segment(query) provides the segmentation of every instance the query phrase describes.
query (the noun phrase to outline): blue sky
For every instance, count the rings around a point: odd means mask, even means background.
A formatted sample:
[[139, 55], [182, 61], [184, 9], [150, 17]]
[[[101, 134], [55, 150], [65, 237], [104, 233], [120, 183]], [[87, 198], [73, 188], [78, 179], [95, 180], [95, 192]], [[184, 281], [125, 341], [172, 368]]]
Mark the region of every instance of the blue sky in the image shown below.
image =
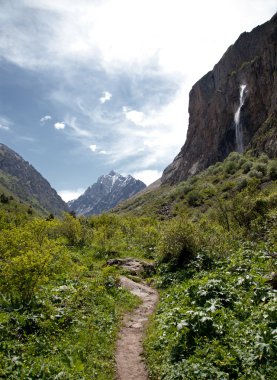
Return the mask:
[[113, 169], [123, 174], [131, 174], [149, 184], [160, 177], [163, 170], [178, 153], [185, 140], [188, 122], [188, 96], [191, 86], [215, 65], [226, 50], [241, 34], [268, 20], [276, 10], [276, 0], [193, 0], [77, 0], [0, 0], [0, 141], [15, 150], [34, 166], [66, 200], [73, 198], [94, 182], [101, 175]]

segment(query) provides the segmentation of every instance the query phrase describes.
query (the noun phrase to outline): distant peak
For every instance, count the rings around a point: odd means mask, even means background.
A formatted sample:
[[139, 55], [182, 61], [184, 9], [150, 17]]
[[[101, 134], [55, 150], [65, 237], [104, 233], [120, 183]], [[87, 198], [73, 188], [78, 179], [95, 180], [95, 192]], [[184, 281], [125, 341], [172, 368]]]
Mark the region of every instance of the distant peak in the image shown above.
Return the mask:
[[120, 202], [124, 201], [142, 190], [147, 186], [140, 181], [136, 180], [130, 175], [124, 176], [112, 170], [107, 175], [103, 175], [98, 178], [97, 182], [90, 186], [78, 199], [69, 203], [70, 210], [74, 210], [79, 215], [86, 215], [99, 214], [109, 210], [116, 206]]

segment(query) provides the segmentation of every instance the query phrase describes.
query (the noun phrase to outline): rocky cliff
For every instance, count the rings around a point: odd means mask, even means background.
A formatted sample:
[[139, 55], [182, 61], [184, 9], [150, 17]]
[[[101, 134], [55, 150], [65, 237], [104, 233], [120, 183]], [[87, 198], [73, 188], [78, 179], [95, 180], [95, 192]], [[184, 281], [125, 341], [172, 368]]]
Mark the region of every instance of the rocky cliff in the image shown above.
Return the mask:
[[15, 196], [25, 203], [27, 203], [39, 211], [45, 214], [50, 213], [59, 214], [64, 210], [68, 210], [67, 204], [63, 201], [57, 193], [36, 169], [15, 152], [3, 144], [0, 144], [0, 184], [2, 189]]
[[146, 187], [146, 185], [141, 181], [134, 178], [130, 175], [125, 177], [113, 171], [111, 171], [108, 175], [104, 175], [98, 178], [97, 182], [88, 188], [78, 199], [68, 202], [68, 205], [71, 211], [75, 211], [78, 215], [87, 215], [98, 214], [111, 209], [124, 200], [128, 199]]
[[[235, 114], [239, 109], [239, 122], [241, 130], [242, 150], [252, 147], [253, 151], [257, 153], [264, 151], [271, 157], [277, 156], [277, 125], [276, 121], [277, 109], [277, 74], [276, 69], [277, 13], [271, 20], [247, 33], [243, 33], [234, 44], [230, 46], [219, 62], [214, 66], [213, 70], [209, 72], [191, 88], [189, 102], [189, 124], [186, 142], [173, 162], [164, 171], [162, 178], [162, 183], [176, 183], [204, 169], [215, 162], [223, 160], [231, 151], [240, 150], [236, 130]], [[243, 104], [241, 104], [241, 85], [246, 86], [244, 95]]]

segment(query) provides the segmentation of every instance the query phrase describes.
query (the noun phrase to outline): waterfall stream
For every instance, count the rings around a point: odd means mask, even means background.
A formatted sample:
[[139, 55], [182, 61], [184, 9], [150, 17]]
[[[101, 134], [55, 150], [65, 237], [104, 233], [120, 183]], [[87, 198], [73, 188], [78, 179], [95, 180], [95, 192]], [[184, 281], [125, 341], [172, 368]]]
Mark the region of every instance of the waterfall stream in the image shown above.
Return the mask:
[[237, 151], [240, 153], [242, 153], [244, 149], [243, 140], [243, 133], [242, 126], [240, 121], [240, 117], [241, 109], [244, 103], [246, 96], [246, 85], [241, 85], [240, 88], [240, 101], [239, 106], [234, 116], [235, 127], [236, 143]]

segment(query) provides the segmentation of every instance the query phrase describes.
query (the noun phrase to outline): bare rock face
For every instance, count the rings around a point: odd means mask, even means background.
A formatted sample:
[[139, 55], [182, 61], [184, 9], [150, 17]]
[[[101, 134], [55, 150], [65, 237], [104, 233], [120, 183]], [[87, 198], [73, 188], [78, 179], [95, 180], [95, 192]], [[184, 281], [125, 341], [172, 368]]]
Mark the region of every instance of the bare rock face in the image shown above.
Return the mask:
[[[162, 178], [162, 183], [176, 183], [193, 175], [218, 161], [222, 161], [230, 152], [238, 150], [237, 146], [234, 116], [240, 105], [240, 85], [246, 85], [245, 99], [240, 111], [240, 119], [244, 151], [254, 143], [256, 152], [264, 151], [273, 158], [277, 154], [276, 139], [274, 143], [276, 134], [277, 84], [276, 59], [277, 49], [277, 13], [271, 20], [247, 33], [243, 33], [234, 44], [230, 46], [219, 62], [215, 66], [213, 70], [209, 72], [193, 86], [190, 93], [189, 108], [190, 117], [186, 143], [172, 163], [164, 171]], [[258, 130], [263, 127], [267, 132], [267, 136], [262, 137]]]

